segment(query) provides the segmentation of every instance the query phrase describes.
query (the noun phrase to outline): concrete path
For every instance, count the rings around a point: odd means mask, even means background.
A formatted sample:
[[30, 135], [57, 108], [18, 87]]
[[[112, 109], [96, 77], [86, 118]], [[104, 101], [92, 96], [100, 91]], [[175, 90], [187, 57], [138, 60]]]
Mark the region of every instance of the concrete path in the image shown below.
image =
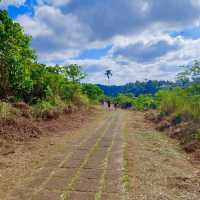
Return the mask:
[[86, 134], [85, 138], [77, 143], [72, 145], [71, 150], [66, 149], [66, 154], [58, 156], [53, 160], [49, 160], [43, 168], [38, 171], [31, 180], [26, 183], [22, 183], [5, 199], [10, 200], [102, 200], [116, 200], [127, 199], [125, 189], [123, 182], [124, 175], [123, 174], [123, 131], [122, 131], [124, 119], [124, 113], [120, 111], [116, 111], [111, 113], [98, 127], [90, 133]]
[[38, 170], [33, 170], [33, 174], [27, 175], [27, 180], [21, 179], [21, 183], [15, 182], [18, 186], [13, 191], [8, 189], [9, 193], [3, 200], [200, 200], [200, 170], [199, 165], [195, 166], [191, 163], [190, 156], [183, 151], [177, 141], [171, 139], [165, 134], [155, 130], [154, 125], [145, 120], [143, 112], [117, 110], [119, 111], [108, 111], [93, 120], [92, 123], [85, 124], [82, 129], [77, 129], [75, 134], [69, 140], [69, 133], [58, 139], [62, 140], [62, 151], [56, 146], [54, 153], [54, 157], [45, 160], [43, 167]]

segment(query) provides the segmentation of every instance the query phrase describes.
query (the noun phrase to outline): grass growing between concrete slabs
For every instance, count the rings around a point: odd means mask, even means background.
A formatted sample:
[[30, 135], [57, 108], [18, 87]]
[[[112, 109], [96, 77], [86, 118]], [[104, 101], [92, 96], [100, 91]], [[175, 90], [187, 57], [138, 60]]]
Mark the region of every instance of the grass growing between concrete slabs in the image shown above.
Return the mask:
[[[117, 133], [115, 133], [112, 139], [112, 141], [110, 146], [107, 152], [103, 165], [103, 172], [100, 179], [99, 186], [99, 190], [95, 195], [95, 200], [101, 200], [102, 198], [103, 190], [105, 186], [105, 178], [107, 171], [109, 158], [111, 154], [111, 151], [113, 147], [114, 143]], [[117, 131], [116, 129], [115, 131]]]
[[[73, 178], [70, 183], [67, 187], [66, 192], [65, 192], [61, 195], [61, 199], [64, 200], [69, 200], [73, 189], [74, 189], [75, 185], [77, 182], [81, 174], [81, 171], [88, 162], [90, 158], [98, 148], [98, 146], [103, 137], [106, 135], [107, 131], [108, 130], [110, 126], [105, 126], [105, 129], [103, 130], [103, 134], [99, 137], [94, 145], [90, 151], [87, 155], [83, 162], [77, 171], [75, 176]], [[112, 120], [111, 123], [109, 124], [112, 124]]]
[[130, 180], [128, 166], [129, 166], [129, 162], [128, 147], [127, 140], [128, 142], [128, 136], [127, 121], [125, 125], [123, 132], [124, 130], [124, 138], [123, 155], [123, 190], [125, 191], [123, 191], [125, 195], [125, 200], [129, 200], [130, 199], [129, 196], [129, 192], [131, 192], [130, 189]]
[[111, 145], [108, 150], [108, 151], [106, 155], [106, 157], [103, 164], [103, 172], [100, 179], [99, 186], [99, 190], [95, 195], [95, 200], [101, 200], [103, 191], [103, 189], [105, 186], [105, 177], [108, 164], [108, 160], [111, 152], [111, 150], [113, 146], [114, 138], [113, 139]]

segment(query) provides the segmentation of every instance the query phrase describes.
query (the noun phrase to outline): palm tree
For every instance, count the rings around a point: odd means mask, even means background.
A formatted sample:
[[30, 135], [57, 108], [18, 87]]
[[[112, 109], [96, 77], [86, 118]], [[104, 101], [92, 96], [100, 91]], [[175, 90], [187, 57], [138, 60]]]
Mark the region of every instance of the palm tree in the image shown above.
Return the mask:
[[109, 83], [109, 81], [111, 76], [113, 75], [111, 70], [106, 70], [105, 75], [107, 78]]

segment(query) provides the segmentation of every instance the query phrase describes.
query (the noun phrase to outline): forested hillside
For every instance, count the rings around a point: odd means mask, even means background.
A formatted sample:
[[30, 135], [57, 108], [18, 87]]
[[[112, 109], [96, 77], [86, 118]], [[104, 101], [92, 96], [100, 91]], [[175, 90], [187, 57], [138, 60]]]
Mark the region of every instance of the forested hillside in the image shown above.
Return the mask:
[[98, 85], [104, 92], [107, 96], [115, 96], [119, 94], [119, 93], [126, 94], [130, 94], [130, 93], [136, 96], [147, 94], [155, 94], [158, 90], [166, 88], [171, 88], [175, 87], [180, 84], [177, 82], [163, 81], [150, 80], [142, 82], [138, 81], [137, 81], [134, 83], [129, 83], [124, 85], [118, 86], [113, 85], [109, 86], [105, 85]]

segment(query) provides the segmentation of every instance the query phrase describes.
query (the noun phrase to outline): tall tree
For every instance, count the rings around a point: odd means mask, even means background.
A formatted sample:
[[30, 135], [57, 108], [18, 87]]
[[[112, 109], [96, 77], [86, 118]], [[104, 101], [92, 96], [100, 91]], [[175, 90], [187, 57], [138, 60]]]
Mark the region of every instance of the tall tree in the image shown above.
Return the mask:
[[35, 53], [30, 47], [31, 37], [27, 36], [20, 25], [12, 20], [8, 15], [7, 11], [0, 10], [0, 67], [0, 97], [5, 97], [14, 94], [18, 96], [21, 96], [30, 91], [32, 87], [32, 82], [30, 78], [30, 64], [34, 62], [35, 58], [36, 58]]
[[106, 78], [107, 76], [108, 82], [112, 76], [113, 75], [111, 70], [106, 70], [105, 74]]
[[184, 68], [184, 71], [179, 73], [177, 76], [177, 80], [180, 82], [181, 81], [182, 83], [186, 83], [186, 86], [188, 86], [188, 84], [190, 81], [190, 80], [194, 83], [200, 83], [200, 61], [197, 61], [197, 60], [193, 62], [192, 65], [180, 66]]
[[79, 82], [86, 77], [86, 74], [83, 72], [81, 67], [75, 64], [70, 64], [72, 65], [68, 65], [64, 66], [64, 70], [66, 75], [66, 78], [72, 80], [75, 84], [75, 82]]

